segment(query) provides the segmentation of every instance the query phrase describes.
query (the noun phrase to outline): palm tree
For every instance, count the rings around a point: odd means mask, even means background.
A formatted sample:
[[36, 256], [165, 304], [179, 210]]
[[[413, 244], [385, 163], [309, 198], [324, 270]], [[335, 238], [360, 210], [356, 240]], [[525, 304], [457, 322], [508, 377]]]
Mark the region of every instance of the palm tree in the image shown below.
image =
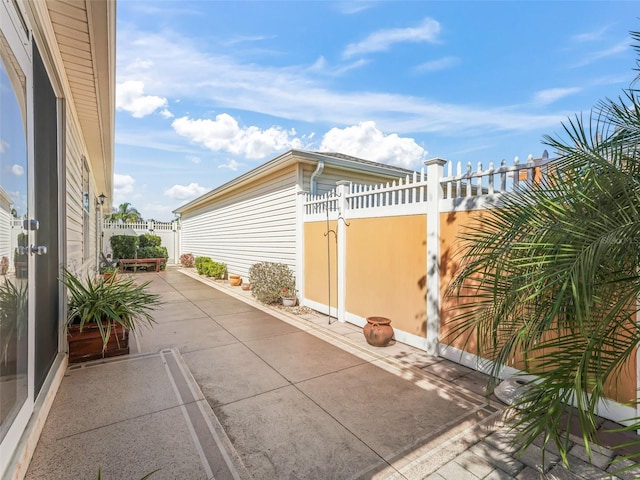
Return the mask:
[[112, 213], [105, 216], [105, 220], [112, 222], [129, 223], [134, 223], [143, 222], [144, 220], [139, 212], [127, 202], [120, 204], [118, 208], [114, 208]]
[[[449, 294], [457, 301], [454, 334], [463, 338], [473, 331], [477, 339], [477, 355], [494, 360], [489, 390], [495, 385], [504, 365], [514, 365], [514, 358], [523, 359], [517, 366], [537, 375], [513, 406], [516, 443], [524, 450], [541, 434], [545, 444], [556, 443], [566, 464], [569, 423], [577, 417], [588, 453], [597, 436], [596, 415], [599, 402], [605, 399], [608, 386], [622, 375], [636, 375], [635, 369], [628, 366], [640, 339], [637, 317], [640, 286], [640, 92], [633, 87], [637, 79], [617, 100], [601, 100], [592, 111], [588, 123], [580, 116], [568, 120], [564, 127], [564, 138], [545, 137], [544, 143], [560, 152], [553, 171], [538, 184], [531, 184], [504, 196], [490, 217], [466, 230], [462, 237], [464, 252], [459, 268], [449, 288]], [[640, 420], [634, 418], [630, 430], [640, 429]], [[640, 32], [630, 34], [635, 42], [640, 42]], [[628, 401], [637, 402], [635, 388]], [[640, 45], [633, 46], [640, 57]]]

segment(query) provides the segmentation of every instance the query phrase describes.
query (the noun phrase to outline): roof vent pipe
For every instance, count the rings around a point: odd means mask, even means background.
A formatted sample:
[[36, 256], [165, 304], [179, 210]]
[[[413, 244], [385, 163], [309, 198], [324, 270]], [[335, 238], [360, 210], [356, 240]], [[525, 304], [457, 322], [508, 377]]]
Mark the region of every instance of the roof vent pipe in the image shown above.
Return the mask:
[[315, 170], [312, 174], [310, 178], [310, 183], [311, 195], [317, 195], [317, 177], [323, 172], [324, 168], [324, 161], [320, 160], [317, 165], [316, 169]]

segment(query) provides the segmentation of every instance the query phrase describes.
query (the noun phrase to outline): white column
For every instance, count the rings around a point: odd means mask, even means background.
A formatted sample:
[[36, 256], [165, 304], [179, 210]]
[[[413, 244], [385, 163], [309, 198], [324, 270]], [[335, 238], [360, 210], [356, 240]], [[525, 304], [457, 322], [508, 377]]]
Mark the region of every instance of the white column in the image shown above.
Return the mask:
[[443, 176], [443, 167], [447, 161], [439, 158], [435, 158], [425, 161], [427, 172], [427, 210], [426, 255], [427, 292], [426, 305], [426, 329], [427, 333], [426, 344], [426, 350], [429, 355], [439, 356], [441, 309], [440, 286], [440, 200], [444, 197], [440, 182]]
[[347, 243], [346, 224], [346, 219], [348, 206], [347, 197], [349, 190], [350, 181], [338, 181], [336, 190], [338, 197], [338, 216], [336, 228], [337, 242], [337, 249], [336, 253], [337, 261], [337, 319], [344, 324], [346, 316], [346, 294], [347, 290], [346, 285], [346, 247]]

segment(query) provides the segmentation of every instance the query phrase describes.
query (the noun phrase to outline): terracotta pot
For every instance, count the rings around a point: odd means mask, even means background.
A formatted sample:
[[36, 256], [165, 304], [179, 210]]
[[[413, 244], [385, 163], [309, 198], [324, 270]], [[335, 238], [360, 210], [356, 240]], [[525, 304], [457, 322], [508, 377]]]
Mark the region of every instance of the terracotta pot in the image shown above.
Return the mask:
[[250, 290], [250, 284], [248, 283], [242, 283], [241, 288], [246, 291]]
[[68, 327], [69, 362], [74, 363], [128, 354], [129, 352], [129, 331], [124, 329], [119, 324], [113, 327], [105, 350], [103, 352], [103, 343], [98, 326], [95, 324], [86, 324], [80, 333], [79, 326], [72, 325]]
[[117, 278], [117, 274], [114, 270], [114, 272], [107, 272], [103, 273], [103, 276], [104, 280], [108, 280], [112, 278], [113, 278], [114, 282]]
[[391, 321], [389, 318], [373, 316], [366, 318], [368, 324], [364, 326], [363, 332], [366, 339], [369, 344], [374, 346], [381, 347], [387, 346], [392, 339], [394, 334], [393, 329], [390, 325]]
[[229, 275], [228, 280], [230, 285], [233, 286], [237, 286], [241, 285], [242, 281], [242, 278], [238, 275]]

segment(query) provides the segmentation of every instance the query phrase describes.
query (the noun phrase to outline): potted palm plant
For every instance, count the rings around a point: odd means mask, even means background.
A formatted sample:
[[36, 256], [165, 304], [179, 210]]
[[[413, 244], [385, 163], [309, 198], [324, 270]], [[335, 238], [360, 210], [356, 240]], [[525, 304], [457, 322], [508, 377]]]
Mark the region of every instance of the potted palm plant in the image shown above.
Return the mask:
[[72, 363], [120, 355], [129, 354], [129, 332], [141, 326], [152, 326], [155, 321], [151, 313], [160, 303], [159, 296], [148, 291], [149, 281], [138, 285], [131, 278], [105, 279], [99, 276], [95, 279], [88, 275], [84, 281], [80, 279], [64, 268], [62, 280], [68, 291], [68, 310], [66, 323], [69, 348], [69, 359]]

